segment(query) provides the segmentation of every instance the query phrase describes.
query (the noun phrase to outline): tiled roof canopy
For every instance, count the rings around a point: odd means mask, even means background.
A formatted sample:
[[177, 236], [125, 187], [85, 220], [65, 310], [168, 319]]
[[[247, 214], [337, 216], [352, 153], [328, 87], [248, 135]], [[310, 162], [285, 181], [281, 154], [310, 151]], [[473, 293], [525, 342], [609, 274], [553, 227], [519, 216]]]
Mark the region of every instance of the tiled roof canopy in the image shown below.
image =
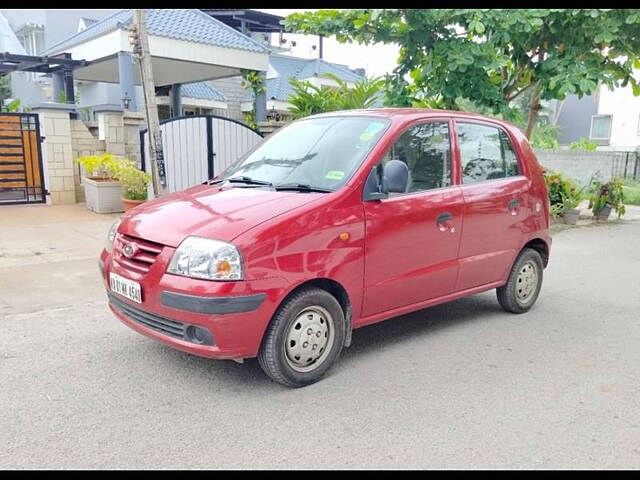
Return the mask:
[[[145, 9], [145, 24], [150, 35], [189, 41], [204, 44], [257, 52], [269, 52], [268, 48], [197, 9]], [[44, 51], [43, 55], [60, 52], [67, 48], [71, 47], [118, 29], [125, 29], [132, 24], [133, 10], [121, 10], [107, 17]]]
[[[346, 66], [328, 62], [322, 59], [307, 59], [281, 55], [270, 55], [269, 60], [271, 67], [277, 72], [277, 77], [265, 80], [266, 92], [267, 99], [273, 99], [283, 101], [288, 101], [289, 95], [294, 93], [293, 89], [289, 83], [289, 78], [303, 79], [315, 76], [320, 76], [326, 73], [331, 73], [345, 81], [352, 82], [361, 81], [364, 77], [355, 73]], [[242, 101], [249, 101], [253, 99], [253, 94], [249, 93]]]
[[198, 83], [183, 84], [181, 88], [181, 96], [185, 97], [210, 100], [214, 100], [226, 102], [227, 100], [225, 96], [218, 90], [206, 82], [196, 82]]

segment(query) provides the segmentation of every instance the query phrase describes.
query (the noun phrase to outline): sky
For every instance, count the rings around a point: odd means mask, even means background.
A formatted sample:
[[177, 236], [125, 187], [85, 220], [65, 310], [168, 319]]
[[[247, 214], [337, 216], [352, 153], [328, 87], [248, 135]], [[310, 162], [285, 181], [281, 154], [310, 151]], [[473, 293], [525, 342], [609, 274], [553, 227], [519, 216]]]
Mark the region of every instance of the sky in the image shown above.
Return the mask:
[[[395, 68], [399, 50], [397, 45], [390, 45], [378, 44], [366, 46], [353, 43], [349, 44], [340, 44], [333, 38], [323, 38], [323, 58], [327, 61], [347, 65], [351, 68], [365, 68], [368, 77], [380, 76], [390, 72]], [[291, 55], [307, 58], [318, 58], [318, 37], [310, 35], [289, 34], [285, 33], [283, 37], [289, 41], [284, 45], [290, 45], [291, 40], [296, 41], [297, 45], [291, 49]], [[319, 9], [255, 9], [263, 12], [282, 16], [286, 16], [294, 12], [315, 11]], [[276, 44], [279, 34], [272, 34], [272, 44]], [[317, 45], [315, 52], [311, 48], [313, 44]]]

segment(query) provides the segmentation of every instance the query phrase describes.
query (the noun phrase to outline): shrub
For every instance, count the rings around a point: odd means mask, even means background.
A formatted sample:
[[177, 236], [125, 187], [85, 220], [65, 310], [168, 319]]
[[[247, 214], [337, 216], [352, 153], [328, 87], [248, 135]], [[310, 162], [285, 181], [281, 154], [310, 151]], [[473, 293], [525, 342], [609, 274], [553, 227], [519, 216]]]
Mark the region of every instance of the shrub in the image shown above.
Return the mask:
[[127, 159], [123, 159], [120, 164], [117, 175], [120, 182], [124, 190], [124, 197], [130, 200], [147, 200], [147, 190], [148, 184], [151, 180], [151, 176], [145, 172], [138, 169], [133, 161]]
[[578, 141], [572, 142], [569, 146], [569, 150], [596, 150], [597, 143], [589, 141], [588, 137], [581, 137]]
[[119, 161], [115, 155], [105, 153], [104, 155], [81, 157], [77, 159], [77, 162], [85, 167], [86, 171], [88, 177], [94, 179], [102, 179], [106, 180], [108, 179], [117, 180], [117, 173], [119, 166]]
[[331, 79], [336, 82], [338, 88], [320, 87], [316, 86], [305, 80], [298, 80], [292, 77], [289, 81], [295, 94], [289, 94], [289, 101], [292, 106], [289, 109], [295, 119], [302, 118], [310, 115], [338, 110], [361, 109], [369, 108], [375, 104], [384, 82], [380, 78], [369, 79], [365, 78], [357, 82], [351, 89], [347, 83], [333, 74], [327, 73], [322, 76]]

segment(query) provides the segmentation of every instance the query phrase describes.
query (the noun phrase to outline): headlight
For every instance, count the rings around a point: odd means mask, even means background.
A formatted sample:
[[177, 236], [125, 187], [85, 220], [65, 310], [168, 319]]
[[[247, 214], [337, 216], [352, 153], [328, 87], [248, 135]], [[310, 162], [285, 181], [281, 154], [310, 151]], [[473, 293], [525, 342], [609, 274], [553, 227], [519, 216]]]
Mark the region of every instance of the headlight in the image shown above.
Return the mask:
[[233, 245], [226, 242], [194, 236], [190, 236], [183, 241], [176, 251], [167, 269], [167, 273], [210, 280], [243, 280], [242, 260], [239, 250]]
[[118, 228], [121, 223], [121, 219], [116, 219], [110, 228], [109, 233], [108, 231], [107, 241], [105, 247], [105, 248], [107, 252], [111, 252], [113, 244], [117, 231]]

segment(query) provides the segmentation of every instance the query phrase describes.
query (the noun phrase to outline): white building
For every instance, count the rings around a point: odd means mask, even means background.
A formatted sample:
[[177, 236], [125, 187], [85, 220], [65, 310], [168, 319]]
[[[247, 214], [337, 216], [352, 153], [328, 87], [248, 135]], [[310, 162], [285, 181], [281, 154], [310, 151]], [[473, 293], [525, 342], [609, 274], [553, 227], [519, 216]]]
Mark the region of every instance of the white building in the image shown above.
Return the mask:
[[[561, 145], [567, 145], [584, 137], [599, 144], [598, 150], [633, 151], [640, 147], [640, 96], [634, 96], [631, 85], [611, 89], [604, 85], [599, 85], [595, 93], [580, 99], [575, 95], [570, 95], [564, 101], [552, 102], [552, 107], [555, 111], [552, 116], [556, 118], [556, 124], [561, 127], [560, 141]], [[640, 79], [640, 70], [635, 70], [635, 78]]]

